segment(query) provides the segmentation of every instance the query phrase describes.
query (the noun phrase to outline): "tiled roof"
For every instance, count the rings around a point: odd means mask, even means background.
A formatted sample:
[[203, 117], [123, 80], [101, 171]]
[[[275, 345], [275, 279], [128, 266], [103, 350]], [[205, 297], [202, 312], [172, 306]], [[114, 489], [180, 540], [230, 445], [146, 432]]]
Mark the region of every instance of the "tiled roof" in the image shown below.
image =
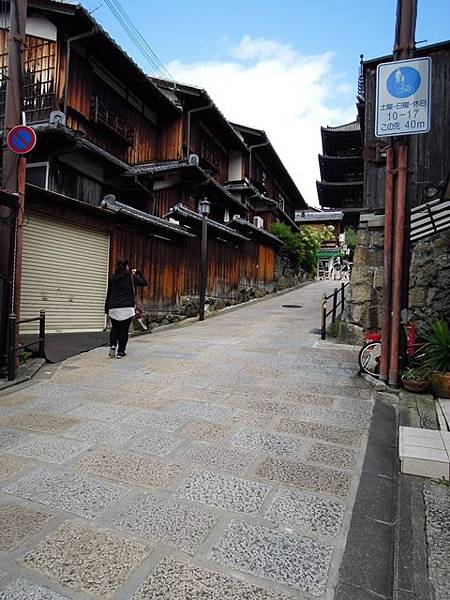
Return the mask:
[[[181, 218], [187, 222], [191, 221], [200, 225], [202, 221], [202, 216], [184, 206], [182, 203], [177, 203], [165, 216], [166, 219], [171, 218], [177, 219]], [[238, 233], [229, 227], [223, 224], [208, 218], [208, 228], [215, 230], [217, 234], [221, 233], [229, 237], [243, 241], [248, 241], [250, 239]]]
[[339, 211], [310, 212], [303, 211], [296, 211], [295, 218], [296, 223], [318, 222], [341, 221], [343, 218], [343, 212]]
[[259, 235], [264, 237], [272, 243], [274, 243], [277, 245], [282, 245], [283, 242], [276, 236], [268, 231], [264, 229], [256, 227], [254, 224], [246, 220], [240, 218], [235, 215], [232, 220], [228, 225], [229, 227], [247, 229], [255, 235]]
[[359, 120], [356, 120], [349, 123], [333, 127], [328, 126], [324, 127], [322, 127], [322, 130], [326, 131], [330, 131], [353, 132], [358, 132], [361, 130]]

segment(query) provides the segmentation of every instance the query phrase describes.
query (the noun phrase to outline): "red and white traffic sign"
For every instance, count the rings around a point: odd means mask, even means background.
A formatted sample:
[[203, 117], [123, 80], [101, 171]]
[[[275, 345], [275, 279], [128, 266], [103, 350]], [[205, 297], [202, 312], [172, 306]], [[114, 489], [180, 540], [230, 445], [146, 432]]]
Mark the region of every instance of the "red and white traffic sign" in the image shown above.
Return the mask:
[[7, 147], [14, 153], [22, 155], [31, 152], [35, 146], [36, 142], [36, 133], [31, 127], [24, 125], [19, 125], [12, 128], [9, 132], [7, 138]]

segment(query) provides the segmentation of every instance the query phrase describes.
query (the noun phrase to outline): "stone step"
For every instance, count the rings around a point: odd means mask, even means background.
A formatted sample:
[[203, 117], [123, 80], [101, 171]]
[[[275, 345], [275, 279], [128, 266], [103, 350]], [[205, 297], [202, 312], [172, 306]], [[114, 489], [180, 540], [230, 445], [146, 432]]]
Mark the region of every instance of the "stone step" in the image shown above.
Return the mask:
[[439, 398], [437, 402], [437, 404], [442, 412], [446, 423], [444, 427], [440, 425], [441, 429], [445, 430], [449, 430], [450, 428], [450, 399], [447, 399]]
[[402, 473], [432, 478], [450, 480], [450, 436], [450, 432], [446, 432], [438, 430], [430, 430], [419, 428], [401, 426], [399, 429], [399, 456], [401, 463], [401, 469]]

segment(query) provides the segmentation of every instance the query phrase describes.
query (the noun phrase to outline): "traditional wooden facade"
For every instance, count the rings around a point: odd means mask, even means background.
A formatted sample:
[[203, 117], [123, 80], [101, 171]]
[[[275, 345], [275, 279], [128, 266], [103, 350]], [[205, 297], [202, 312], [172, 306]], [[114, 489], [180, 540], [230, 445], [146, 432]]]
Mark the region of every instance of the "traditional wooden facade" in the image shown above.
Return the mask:
[[[265, 229], [252, 222], [262, 207], [230, 188], [230, 183], [249, 181], [252, 151], [241, 133], [227, 121], [203, 89], [148, 78], [82, 7], [49, 0], [28, 0], [24, 98], [27, 121], [38, 133], [38, 144], [28, 157], [22, 305], [23, 317], [33, 316], [40, 307], [47, 310], [49, 331], [96, 330], [104, 326], [103, 297], [109, 272], [119, 257], [128, 257], [133, 264], [141, 267], [150, 284], [142, 292], [141, 302], [145, 311], [178, 311], [184, 298], [198, 294], [200, 234], [197, 204], [205, 195], [212, 204], [209, 232], [209, 273], [207, 293], [210, 297], [237, 300], [243, 287], [271, 291], [276, 275], [279, 240], [269, 233], [271, 219], [264, 221]], [[267, 172], [277, 174], [277, 194], [285, 194], [290, 199], [278, 213], [293, 224], [293, 209], [307, 206], [271, 146], [266, 156]], [[4, 112], [6, 64], [5, 31], [0, 32], [0, 119]], [[267, 214], [273, 214], [272, 201], [258, 190], [260, 200], [268, 203]]]

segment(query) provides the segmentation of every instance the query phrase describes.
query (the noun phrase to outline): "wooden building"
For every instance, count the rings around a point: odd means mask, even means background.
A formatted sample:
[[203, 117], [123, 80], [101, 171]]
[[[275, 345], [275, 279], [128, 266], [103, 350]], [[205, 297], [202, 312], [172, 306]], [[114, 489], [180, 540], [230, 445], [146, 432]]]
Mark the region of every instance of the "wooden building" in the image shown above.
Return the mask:
[[[267, 172], [274, 181], [268, 189], [273, 198], [258, 190], [259, 203], [234, 189], [232, 184], [258, 180], [256, 167], [250, 172], [250, 162], [259, 160], [242, 133], [228, 122], [203, 89], [149, 78], [93, 19], [83, 7], [50, 0], [29, 0], [25, 61], [24, 105], [27, 121], [37, 132], [38, 144], [28, 157], [21, 316], [34, 318], [41, 308], [47, 311], [49, 331], [101, 330], [105, 324], [103, 306], [108, 276], [118, 258], [127, 256], [133, 265], [141, 267], [150, 283], [139, 300], [145, 311], [178, 311], [185, 297], [197, 295], [200, 233], [197, 203], [205, 195], [212, 204], [209, 232], [209, 272], [207, 296], [238, 300], [241, 288], [272, 290], [280, 241], [268, 231], [274, 218], [293, 222], [294, 209], [307, 206], [269, 142], [265, 151]], [[0, 31], [0, 72], [6, 76], [5, 31]], [[0, 81], [0, 119], [4, 114], [6, 77]], [[253, 219], [261, 214], [263, 221]]]
[[357, 226], [359, 222], [359, 213], [363, 206], [364, 165], [362, 153], [362, 137], [360, 125], [358, 119], [352, 122], [335, 127], [322, 127], [321, 132], [323, 152], [319, 157], [321, 180], [316, 182], [320, 206], [326, 209], [341, 210], [344, 214], [344, 221], [346, 226]]
[[[450, 145], [448, 141], [450, 137], [450, 40], [416, 49], [416, 57], [428, 56], [432, 59], [431, 100], [431, 129], [429, 133], [409, 136], [408, 160], [411, 174], [407, 193], [410, 208], [420, 205], [429, 198], [428, 191], [431, 186], [440, 189], [444, 185], [450, 164]], [[365, 187], [363, 204], [365, 209], [377, 212], [384, 210], [385, 165], [386, 161], [385, 146], [389, 143], [389, 139], [384, 140], [375, 138], [374, 130], [375, 118], [376, 71], [378, 64], [392, 61], [392, 55], [364, 61], [364, 88], [359, 110], [364, 123]]]

